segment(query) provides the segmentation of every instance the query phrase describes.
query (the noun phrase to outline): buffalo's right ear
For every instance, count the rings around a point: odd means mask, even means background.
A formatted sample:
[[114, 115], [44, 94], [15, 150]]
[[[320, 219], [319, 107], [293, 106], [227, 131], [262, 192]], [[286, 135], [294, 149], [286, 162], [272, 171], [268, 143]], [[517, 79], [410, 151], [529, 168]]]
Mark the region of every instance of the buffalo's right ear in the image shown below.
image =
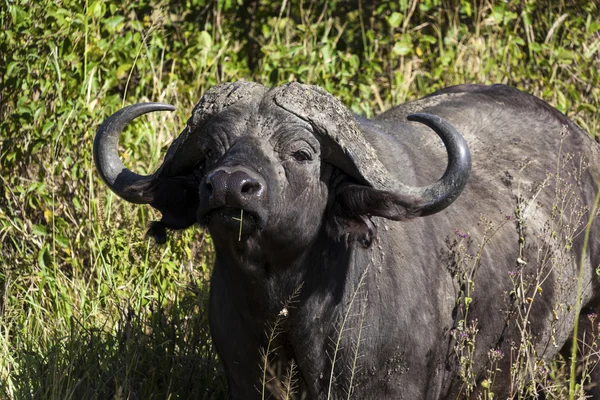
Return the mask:
[[166, 228], [178, 230], [184, 229], [193, 225], [196, 221], [196, 215], [199, 205], [199, 195], [197, 179], [192, 175], [188, 176], [184, 176], [164, 178], [158, 178], [153, 188], [154, 196], [150, 205], [162, 213], [162, 217], [160, 221], [153, 221], [148, 231], [148, 235], [153, 237], [157, 243], [162, 244], [166, 242]]
[[392, 192], [375, 189], [368, 186], [356, 184], [347, 184], [341, 186], [336, 192], [334, 200], [329, 212], [329, 233], [340, 240], [347, 242], [356, 241], [360, 243], [365, 247], [369, 247], [376, 236], [376, 227], [369, 218], [373, 216], [383, 217], [391, 220], [400, 221], [418, 217], [422, 212], [422, 203], [416, 198]]

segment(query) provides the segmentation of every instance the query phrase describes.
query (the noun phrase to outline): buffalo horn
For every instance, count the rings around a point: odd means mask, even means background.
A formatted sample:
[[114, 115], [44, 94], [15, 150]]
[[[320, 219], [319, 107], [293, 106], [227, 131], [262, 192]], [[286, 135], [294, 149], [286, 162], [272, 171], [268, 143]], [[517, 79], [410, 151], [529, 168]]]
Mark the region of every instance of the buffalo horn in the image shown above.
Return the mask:
[[360, 183], [365, 183], [377, 190], [398, 194], [396, 200], [401, 207], [419, 211], [415, 216], [431, 215], [449, 206], [460, 194], [470, 176], [471, 160], [469, 148], [463, 137], [451, 124], [436, 116], [423, 113], [417, 113], [407, 116], [409, 120], [425, 124], [436, 132], [444, 143], [448, 153], [448, 165], [444, 174], [436, 183], [423, 187], [415, 187], [402, 184], [390, 174], [388, 169], [379, 159], [377, 153], [365, 137], [361, 129], [359, 120], [340, 102], [323, 89], [315, 86], [290, 83], [270, 91], [277, 105], [310, 123], [321, 134], [327, 146], [331, 151], [327, 158], [329, 162], [341, 169]]
[[144, 114], [155, 111], [175, 111], [175, 106], [158, 103], [140, 103], [128, 106], [114, 113], [100, 126], [95, 137], [93, 151], [95, 165], [102, 179], [114, 193], [129, 202], [140, 204], [147, 204], [152, 201], [151, 184], [153, 179], [153, 175], [146, 176], [137, 174], [131, 171], [124, 166], [118, 154], [118, 145], [119, 137], [126, 125], [134, 119]]
[[471, 169], [471, 157], [468, 145], [463, 137], [451, 124], [439, 117], [430, 114], [420, 113], [407, 115], [408, 120], [422, 123], [426, 125], [436, 132], [443, 142], [446, 148], [448, 156], [448, 165], [442, 177], [436, 182], [430, 185], [422, 187], [413, 187], [405, 186], [399, 190], [403, 194], [410, 195], [420, 200], [423, 208], [420, 215], [423, 216], [434, 214], [442, 210], [451, 204], [461, 193], [469, 178]]

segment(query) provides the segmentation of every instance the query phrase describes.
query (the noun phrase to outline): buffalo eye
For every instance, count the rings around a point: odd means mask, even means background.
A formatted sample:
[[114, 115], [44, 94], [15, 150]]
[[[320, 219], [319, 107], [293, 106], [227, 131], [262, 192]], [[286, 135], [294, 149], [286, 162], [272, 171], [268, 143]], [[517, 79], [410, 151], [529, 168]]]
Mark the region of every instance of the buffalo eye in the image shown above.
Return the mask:
[[203, 154], [204, 152], [204, 156], [208, 159], [211, 159], [213, 156], [213, 150], [210, 148], [205, 148]]
[[300, 162], [311, 161], [312, 159], [312, 155], [310, 151], [306, 149], [302, 149], [294, 152], [292, 155], [296, 161]]

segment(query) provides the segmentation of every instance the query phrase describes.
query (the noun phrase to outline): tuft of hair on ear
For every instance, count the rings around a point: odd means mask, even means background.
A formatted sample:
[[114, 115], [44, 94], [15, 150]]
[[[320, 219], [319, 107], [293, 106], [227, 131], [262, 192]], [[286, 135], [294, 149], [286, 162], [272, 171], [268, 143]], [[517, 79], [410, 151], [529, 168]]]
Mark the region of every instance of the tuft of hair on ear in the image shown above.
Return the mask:
[[422, 210], [418, 200], [391, 192], [378, 190], [367, 186], [355, 184], [347, 184], [340, 188], [337, 192], [329, 213], [328, 223], [327, 227], [329, 234], [348, 245], [352, 242], [357, 242], [366, 248], [370, 247], [376, 236], [378, 230], [369, 217], [376, 216], [398, 221], [411, 219], [419, 216]]
[[329, 235], [339, 242], [348, 247], [353, 243], [358, 243], [365, 248], [369, 248], [372, 244], [376, 236], [377, 230], [375, 226], [368, 216], [356, 216], [358, 217], [343, 216], [339, 209], [334, 206], [331, 211], [326, 228]]
[[147, 232], [147, 235], [153, 238], [157, 244], [162, 244], [166, 243], [166, 227], [161, 222], [157, 221], [152, 221], [149, 228]]

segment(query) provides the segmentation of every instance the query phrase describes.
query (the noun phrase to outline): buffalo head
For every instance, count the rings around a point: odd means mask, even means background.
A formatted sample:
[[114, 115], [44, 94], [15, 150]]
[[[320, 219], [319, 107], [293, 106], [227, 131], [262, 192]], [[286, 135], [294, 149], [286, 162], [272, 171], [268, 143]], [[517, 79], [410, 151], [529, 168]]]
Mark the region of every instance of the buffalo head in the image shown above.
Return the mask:
[[125, 125], [138, 116], [153, 111], [175, 110], [172, 106], [155, 103], [136, 104], [120, 110], [105, 121], [98, 131], [94, 145], [94, 159], [102, 179], [118, 195], [129, 202], [149, 204], [163, 213], [162, 221], [153, 223], [150, 233], [160, 242], [165, 240], [165, 228], [183, 229], [197, 222], [208, 227], [217, 245], [226, 245], [238, 250], [253, 248], [276, 248], [278, 253], [291, 257], [312, 241], [322, 227], [338, 240], [358, 241], [367, 247], [373, 238], [374, 228], [368, 217], [377, 216], [399, 220], [432, 214], [444, 209], [456, 199], [468, 180], [471, 164], [469, 149], [461, 135], [448, 123], [432, 114], [412, 114], [407, 119], [425, 124], [440, 136], [448, 151], [448, 166], [440, 180], [426, 187], [413, 187], [394, 181], [361, 131], [357, 118], [335, 98], [319, 87], [292, 83], [269, 90], [259, 84], [239, 82], [222, 84], [208, 91], [195, 108], [183, 131], [170, 147], [160, 168], [150, 176], [140, 176], [124, 167], [117, 153], [118, 138]]

